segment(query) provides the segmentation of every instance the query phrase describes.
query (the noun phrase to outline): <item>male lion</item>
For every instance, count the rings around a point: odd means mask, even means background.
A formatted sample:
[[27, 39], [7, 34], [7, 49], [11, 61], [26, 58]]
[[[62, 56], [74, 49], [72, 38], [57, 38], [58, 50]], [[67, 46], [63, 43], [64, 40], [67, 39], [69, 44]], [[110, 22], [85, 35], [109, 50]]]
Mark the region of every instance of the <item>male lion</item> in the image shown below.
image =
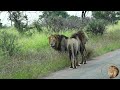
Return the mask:
[[64, 40], [69, 38], [63, 35], [54, 34], [54, 35], [49, 36], [49, 43], [52, 48], [58, 51], [67, 51], [67, 49], [66, 42]]
[[69, 56], [71, 63], [71, 67], [69, 68], [77, 68], [78, 65], [79, 67], [78, 61], [78, 57], [77, 59], [78, 55], [78, 54], [80, 50], [78, 49], [80, 49], [80, 45], [81, 43], [78, 37], [77, 39], [74, 38], [68, 38], [67, 41], [67, 48]]
[[82, 63], [86, 64], [86, 59], [85, 58], [84, 51], [86, 51], [86, 49], [85, 45], [88, 40], [88, 36], [84, 33], [86, 32], [80, 31], [78, 31], [78, 32], [71, 35], [71, 38], [75, 38], [75, 40], [78, 36], [80, 43], [81, 41], [80, 48], [80, 52], [82, 57], [82, 61], [81, 64], [84, 64]]
[[[49, 43], [52, 48], [56, 50], [61, 52], [62, 51], [67, 51], [67, 49], [70, 54], [69, 48], [67, 48], [67, 43], [68, 37], [67, 37], [63, 35], [53, 34], [55, 35], [51, 35], [49, 38]], [[86, 59], [85, 58], [84, 51], [86, 50], [85, 45], [88, 40], [88, 38], [86, 34], [82, 31], [77, 31], [79, 32], [75, 33], [72, 35], [71, 36], [69, 39], [71, 38], [74, 39], [72, 38], [76, 39], [72, 41], [74, 41], [78, 40], [80, 42], [79, 47], [79, 49], [76, 49], [80, 51], [82, 57], [82, 61], [81, 64], [84, 64], [82, 63], [86, 64]], [[71, 44], [72, 46], [72, 43]]]

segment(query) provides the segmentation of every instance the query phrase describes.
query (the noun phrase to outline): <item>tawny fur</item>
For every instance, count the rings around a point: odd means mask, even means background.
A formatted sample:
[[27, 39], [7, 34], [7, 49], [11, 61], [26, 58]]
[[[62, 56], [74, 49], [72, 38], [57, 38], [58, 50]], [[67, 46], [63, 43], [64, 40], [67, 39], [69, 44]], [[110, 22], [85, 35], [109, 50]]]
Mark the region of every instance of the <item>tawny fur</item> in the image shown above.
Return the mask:
[[[54, 35], [49, 36], [49, 43], [51, 45], [52, 48], [58, 51], [66, 51], [67, 50], [66, 43], [63, 41], [69, 37], [66, 37], [65, 35], [58, 35], [58, 34], [54, 34]], [[54, 47], [52, 47], [52, 44]], [[54, 45], [53, 45], [54, 44]]]
[[84, 33], [86, 32], [80, 31], [78, 31], [78, 32], [71, 35], [71, 38], [75, 38], [76, 39], [78, 37], [81, 43], [80, 46], [80, 51], [82, 58], [81, 64], [84, 64], [82, 63], [86, 64], [86, 61], [85, 54], [87, 54], [86, 47], [85, 45], [88, 40], [88, 36]]
[[67, 41], [67, 47], [69, 58], [71, 62], [71, 64], [70, 68], [77, 68], [78, 65], [79, 67], [78, 58], [78, 54], [80, 50], [79, 51], [80, 47], [80, 45], [81, 41], [80, 43], [79, 39], [72, 38], [68, 38]]
[[115, 66], [110, 66], [108, 70], [109, 79], [110, 78], [116, 78], [114, 77], [118, 76], [119, 72], [119, 69]]

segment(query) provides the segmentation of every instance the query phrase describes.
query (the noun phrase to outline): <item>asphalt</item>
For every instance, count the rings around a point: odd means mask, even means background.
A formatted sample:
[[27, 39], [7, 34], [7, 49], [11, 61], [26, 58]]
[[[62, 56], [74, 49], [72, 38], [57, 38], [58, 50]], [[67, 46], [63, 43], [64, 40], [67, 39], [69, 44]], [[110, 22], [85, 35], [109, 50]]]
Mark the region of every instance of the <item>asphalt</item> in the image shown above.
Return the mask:
[[[58, 71], [51, 74], [47, 76], [42, 78], [43, 79], [109, 79], [108, 72], [108, 70], [107, 72], [109, 66], [113, 65], [117, 66], [120, 71], [120, 49], [117, 50], [112, 52], [110, 52], [108, 53], [98, 57], [94, 58], [93, 59], [93, 60], [88, 61], [87, 64], [84, 64], [78, 67], [76, 68], [78, 69], [66, 68], [63, 70]], [[120, 75], [119, 75], [115, 78], [113, 79], [120, 79]]]

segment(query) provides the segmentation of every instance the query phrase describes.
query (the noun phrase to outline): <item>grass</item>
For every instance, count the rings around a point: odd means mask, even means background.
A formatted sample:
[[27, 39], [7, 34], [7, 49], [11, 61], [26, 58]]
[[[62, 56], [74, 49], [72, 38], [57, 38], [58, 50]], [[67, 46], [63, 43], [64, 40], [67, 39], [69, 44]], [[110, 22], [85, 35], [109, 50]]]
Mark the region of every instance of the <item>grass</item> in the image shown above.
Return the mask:
[[120, 30], [120, 21], [117, 22], [119, 23], [112, 25], [108, 25], [106, 28], [108, 29], [105, 31], [109, 32], [113, 32], [117, 30]]
[[[35, 32], [32, 36], [20, 35], [14, 28], [10, 28], [5, 30], [9, 33], [13, 33], [13, 34], [18, 36], [18, 42], [21, 47], [22, 52], [19, 53], [11, 57], [3, 57], [1, 54], [0, 59], [0, 78], [3, 79], [9, 78], [10, 79], [28, 79], [33, 78], [31, 79], [41, 78], [51, 73], [59, 70], [69, 66], [70, 64], [69, 59], [67, 53], [59, 53], [56, 51], [50, 48], [48, 41], [48, 38], [50, 34], [41, 33], [37, 33]], [[120, 28], [120, 21], [117, 25], [113, 25], [107, 26], [107, 32], [102, 36], [89, 36], [89, 40], [87, 44], [86, 43], [87, 51], [90, 52], [90, 57], [95, 57], [106, 53], [120, 48]], [[77, 31], [74, 30], [70, 31], [61, 32], [58, 34], [63, 34], [67, 36], [69, 36], [75, 32]], [[81, 59], [80, 55], [79, 58], [80, 59]]]
[[19, 40], [19, 44], [21, 44], [23, 48], [21, 49], [25, 51], [32, 50], [40, 50], [40, 49], [48, 47], [48, 35], [42, 34], [35, 34], [30, 37], [24, 37]]
[[102, 36], [92, 36], [90, 40], [89, 39], [89, 43], [87, 43], [87, 47], [91, 48], [91, 50], [92, 48], [94, 52], [93, 55], [94, 57], [97, 56], [101, 55], [106, 53], [120, 48], [120, 27], [119, 23], [120, 25], [120, 21], [117, 25], [111, 25], [107, 26], [107, 28], [106, 33]]
[[17, 55], [8, 60], [8, 58], [6, 63], [5, 61], [7, 60], [1, 60], [2, 64], [1, 62], [2, 65], [0, 69], [1, 69], [0, 78], [9, 78], [20, 79], [39, 78], [46, 75], [47, 74], [51, 72], [58, 71], [56, 70], [61, 69], [69, 65], [69, 61], [67, 59], [69, 58], [65, 55], [67, 54], [60, 54], [60, 56], [58, 52], [53, 52], [55, 51], [51, 50], [46, 49], [46, 50], [34, 53], [30, 52], [29, 52], [26, 54], [20, 55], [22, 56], [18, 55]]

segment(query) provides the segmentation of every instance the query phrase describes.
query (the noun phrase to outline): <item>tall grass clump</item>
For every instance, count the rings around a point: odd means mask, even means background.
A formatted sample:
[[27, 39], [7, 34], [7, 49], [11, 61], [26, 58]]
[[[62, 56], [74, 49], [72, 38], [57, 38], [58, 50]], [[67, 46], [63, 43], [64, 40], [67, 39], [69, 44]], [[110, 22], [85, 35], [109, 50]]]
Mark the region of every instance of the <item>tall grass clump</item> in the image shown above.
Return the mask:
[[23, 52], [30, 51], [36, 51], [37, 49], [37, 51], [41, 49], [49, 47], [48, 46], [48, 36], [50, 35], [42, 33], [38, 34], [40, 33], [36, 33], [34, 34], [30, 37], [20, 37], [22, 38], [18, 40], [20, 41], [18, 41], [21, 46], [22, 44], [22, 50]]
[[7, 31], [2, 31], [0, 34], [0, 48], [4, 55], [12, 56], [13, 55], [20, 51], [20, 48], [17, 42], [17, 36], [14, 35], [6, 32]]
[[119, 45], [120, 41], [119, 37], [120, 39], [120, 33], [119, 35], [120, 31], [120, 30], [114, 30], [114, 28], [112, 32], [108, 32], [104, 34], [101, 36], [97, 35], [99, 36], [91, 36], [91, 38], [89, 38], [89, 40], [87, 44], [87, 48], [88, 47], [92, 49], [94, 53], [93, 52], [94, 55], [92, 56], [98, 56], [106, 53], [120, 48], [120, 43]]
[[52, 72], [54, 72], [58, 70], [62, 69], [68, 66], [69, 66], [69, 61], [67, 56], [65, 55], [67, 54], [62, 54], [62, 53], [60, 54], [57, 52], [51, 49], [52, 50], [45, 49], [43, 52], [43, 50], [39, 52], [34, 53], [32, 52], [26, 53], [19, 55], [14, 56], [11, 58], [10, 58], [9, 62], [5, 63], [3, 64], [5, 65], [0, 66], [1, 67], [0, 70], [1, 74], [0, 72], [0, 78], [10, 78], [21, 79], [25, 79], [28, 78], [26, 79], [34, 78], [32, 79], [38, 78], [42, 78], [42, 77], [47, 75]]
[[115, 33], [117, 29], [119, 32], [120, 28], [120, 22], [119, 20], [117, 24], [115, 24], [111, 25], [111, 24], [106, 27], [107, 30], [105, 31], [110, 32], [114, 32], [115, 30]]

